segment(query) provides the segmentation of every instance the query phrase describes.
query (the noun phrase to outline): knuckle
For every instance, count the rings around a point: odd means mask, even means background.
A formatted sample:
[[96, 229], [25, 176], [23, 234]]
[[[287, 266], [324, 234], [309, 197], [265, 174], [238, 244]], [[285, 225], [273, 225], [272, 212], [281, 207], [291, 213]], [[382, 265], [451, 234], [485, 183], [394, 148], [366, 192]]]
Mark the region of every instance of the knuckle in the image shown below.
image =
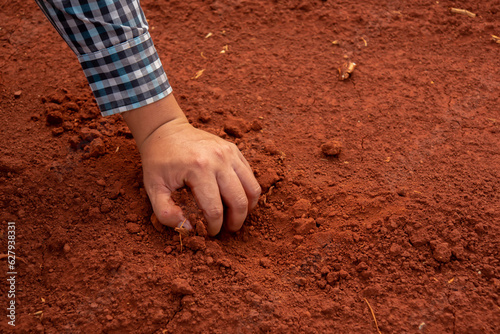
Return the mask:
[[231, 154], [232, 153], [234, 144], [230, 143], [226, 143], [228, 144], [218, 146], [218, 147], [214, 149], [215, 156], [219, 159], [222, 160], [227, 159]]
[[259, 184], [256, 184], [251, 191], [251, 193], [252, 197], [256, 198], [260, 197], [262, 190]]
[[249, 203], [247, 197], [245, 196], [238, 196], [233, 199], [233, 205], [236, 210], [243, 211], [247, 209]]
[[195, 166], [201, 169], [207, 169], [210, 164], [210, 159], [203, 155], [199, 155], [201, 156], [197, 156], [194, 161]]
[[222, 207], [212, 207], [205, 210], [204, 211], [206, 218], [210, 220], [218, 220], [222, 218], [223, 216], [223, 211]]

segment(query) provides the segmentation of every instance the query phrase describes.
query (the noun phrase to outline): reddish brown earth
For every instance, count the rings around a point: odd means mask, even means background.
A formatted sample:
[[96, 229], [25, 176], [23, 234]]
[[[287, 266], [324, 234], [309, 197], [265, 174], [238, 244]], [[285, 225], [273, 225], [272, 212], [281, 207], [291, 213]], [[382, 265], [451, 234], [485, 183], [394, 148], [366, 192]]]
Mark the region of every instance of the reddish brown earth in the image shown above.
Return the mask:
[[[490, 35], [500, 35], [500, 0], [474, 1], [336, 1], [142, 1], [154, 38], [178, 100], [194, 125], [237, 143], [253, 167], [264, 190], [260, 203], [239, 233], [205, 237], [199, 213], [185, 190], [176, 195], [194, 220], [199, 219], [197, 236], [180, 239], [175, 230], [157, 231], [150, 222], [151, 209], [141, 181], [141, 164], [135, 145], [120, 116], [101, 118], [75, 56], [52, 28], [33, 2], [3, 1], [0, 7], [0, 145], [1, 253], [7, 253], [7, 221], [16, 223], [17, 283], [17, 332], [27, 333], [377, 333], [371, 305], [381, 333], [498, 333], [500, 326], [500, 180], [500, 47]], [[348, 59], [358, 64], [349, 80], [339, 81], [337, 70]], [[8, 301], [6, 290], [1, 289], [1, 332], [10, 331], [5, 314]], [[341, 142], [342, 150], [339, 156], [325, 156], [321, 146], [331, 141]], [[450, 12], [449, 7], [464, 8], [478, 15], [474, 18]], [[6, 282], [6, 259], [2, 259], [2, 280]]]

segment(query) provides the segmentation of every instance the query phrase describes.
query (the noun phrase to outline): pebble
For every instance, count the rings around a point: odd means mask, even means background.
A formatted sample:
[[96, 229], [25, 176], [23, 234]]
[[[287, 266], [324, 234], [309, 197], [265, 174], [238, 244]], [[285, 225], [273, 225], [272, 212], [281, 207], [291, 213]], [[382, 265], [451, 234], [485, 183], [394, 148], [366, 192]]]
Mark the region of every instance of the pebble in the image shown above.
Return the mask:
[[62, 113], [56, 110], [51, 110], [53, 111], [48, 112], [46, 119], [48, 124], [55, 125], [61, 124], [63, 121]]
[[265, 193], [269, 190], [268, 189], [281, 179], [276, 170], [272, 169], [267, 169], [267, 170], [258, 176], [257, 179], [262, 189], [262, 192]]
[[138, 233], [141, 231], [141, 228], [139, 224], [135, 223], [127, 223], [126, 226], [126, 228], [128, 232], [133, 234]]
[[52, 130], [52, 135], [55, 136], [59, 136], [64, 133], [64, 128], [62, 127], [57, 127], [53, 129]]
[[313, 231], [316, 227], [315, 219], [311, 218], [299, 218], [294, 221], [294, 226], [295, 230], [298, 234], [303, 235], [308, 234], [312, 229]]
[[89, 147], [90, 147], [88, 155], [90, 157], [98, 157], [104, 155], [106, 151], [104, 143], [102, 139], [100, 138], [96, 138], [90, 143]]
[[433, 241], [432, 243], [431, 241], [431, 246], [433, 249], [433, 255], [434, 259], [440, 262], [445, 263], [449, 262], [451, 259], [452, 252], [450, 248], [448, 243], [442, 242]]
[[109, 199], [105, 198], [102, 202], [100, 208], [101, 213], [106, 214], [104, 213], [109, 213], [113, 208], [113, 204]]
[[341, 153], [342, 149], [342, 145], [340, 141], [332, 140], [321, 145], [321, 150], [325, 155], [330, 156], [337, 156]]
[[172, 292], [177, 294], [186, 295], [193, 295], [194, 293], [194, 289], [190, 286], [189, 282], [185, 279], [179, 278], [177, 278], [172, 281]]
[[206, 245], [204, 237], [198, 236], [191, 236], [193, 237], [188, 237], [184, 239], [184, 243], [186, 247], [190, 249], [195, 251], [202, 250], [206, 249]]
[[159, 222], [158, 218], [156, 217], [155, 213], [153, 213], [150, 218], [150, 220], [154, 228], [159, 232], [164, 232], [165, 230], [165, 226]]
[[248, 132], [249, 128], [248, 123], [243, 119], [230, 117], [224, 124], [224, 130], [227, 134], [237, 138], [242, 138], [245, 132]]
[[266, 268], [270, 268], [272, 264], [271, 260], [269, 258], [265, 257], [259, 260], [259, 264], [263, 267]]
[[300, 199], [294, 204], [292, 208], [292, 212], [295, 217], [299, 217], [303, 215], [303, 214], [307, 214], [309, 210], [311, 207], [311, 203], [309, 200], [305, 199], [301, 198], [303, 199]]
[[295, 244], [299, 244], [303, 242], [302, 241], [304, 240], [304, 237], [300, 235], [294, 235], [293, 239], [293, 243]]
[[338, 272], [331, 272], [326, 275], [326, 281], [330, 284], [331, 284], [339, 280], [340, 273]]
[[295, 282], [296, 282], [297, 285], [302, 286], [306, 285], [307, 281], [306, 278], [302, 277], [298, 278], [297, 278]]
[[339, 272], [339, 274], [340, 278], [344, 279], [348, 277], [348, 272], [342, 269]]

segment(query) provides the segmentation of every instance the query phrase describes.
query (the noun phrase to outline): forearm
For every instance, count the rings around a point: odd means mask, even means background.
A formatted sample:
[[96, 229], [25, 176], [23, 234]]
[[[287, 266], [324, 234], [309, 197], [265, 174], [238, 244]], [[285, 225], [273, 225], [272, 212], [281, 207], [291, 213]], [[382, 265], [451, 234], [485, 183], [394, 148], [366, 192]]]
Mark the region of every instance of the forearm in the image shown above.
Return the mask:
[[155, 48], [148, 31], [148, 24], [138, 1], [118, 0], [105, 0], [97, 2], [52, 0], [35, 0], [54, 26], [78, 57], [103, 116], [119, 113], [138, 108], [157, 102], [171, 93], [171, 88]]

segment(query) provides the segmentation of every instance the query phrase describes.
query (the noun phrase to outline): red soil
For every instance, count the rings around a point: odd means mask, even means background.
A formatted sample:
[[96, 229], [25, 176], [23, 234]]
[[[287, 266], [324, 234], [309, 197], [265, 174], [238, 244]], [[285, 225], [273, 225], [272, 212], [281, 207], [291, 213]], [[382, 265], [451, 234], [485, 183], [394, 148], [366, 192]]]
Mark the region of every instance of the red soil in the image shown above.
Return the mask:
[[[205, 237], [201, 217], [186, 190], [176, 196], [198, 225], [196, 237], [183, 238], [182, 252], [178, 233], [172, 230], [157, 231], [150, 222], [151, 209], [142, 184], [140, 159], [134, 143], [120, 116], [101, 118], [77, 60], [32, 1], [10, 1], [0, 4], [0, 121], [3, 135], [0, 144], [1, 253], [7, 253], [7, 221], [17, 223], [17, 332], [32, 333], [377, 333], [371, 305], [381, 333], [495, 333], [500, 327], [500, 203], [500, 47], [490, 35], [500, 35], [500, 0], [474, 1], [341, 1], [163, 1], [142, 0], [153, 37], [179, 102], [194, 125], [237, 143], [253, 167], [264, 190], [260, 203], [239, 233]], [[350, 78], [340, 82], [338, 70], [348, 59], [358, 64]], [[326, 156], [320, 147], [331, 140], [343, 143], [340, 155]], [[7, 294], [2, 288], [0, 305], [3, 310], [0, 331], [12, 330], [6, 319]], [[474, 18], [450, 12], [450, 7], [464, 8], [478, 15]]]

